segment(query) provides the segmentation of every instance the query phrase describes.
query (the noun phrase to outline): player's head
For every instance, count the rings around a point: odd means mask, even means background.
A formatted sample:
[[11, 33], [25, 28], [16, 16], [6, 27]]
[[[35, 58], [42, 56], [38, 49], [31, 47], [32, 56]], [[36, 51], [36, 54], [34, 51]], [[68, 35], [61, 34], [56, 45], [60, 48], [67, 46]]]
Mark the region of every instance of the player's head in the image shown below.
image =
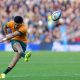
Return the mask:
[[14, 18], [15, 26], [17, 27], [21, 25], [22, 25], [23, 21], [23, 18], [20, 16], [15, 16]]
[[18, 24], [19, 24], [23, 23], [23, 18], [20, 16], [15, 16], [14, 18], [14, 22]]

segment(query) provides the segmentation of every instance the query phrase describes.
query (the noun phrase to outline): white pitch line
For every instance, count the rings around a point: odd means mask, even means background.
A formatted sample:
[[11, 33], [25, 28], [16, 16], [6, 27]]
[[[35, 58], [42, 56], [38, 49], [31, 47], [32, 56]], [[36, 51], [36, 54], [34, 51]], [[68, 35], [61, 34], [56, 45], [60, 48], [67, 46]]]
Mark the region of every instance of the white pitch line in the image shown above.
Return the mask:
[[65, 74], [59, 75], [40, 75], [42, 76], [35, 74], [37, 75], [27, 75], [21, 76], [23, 75], [15, 76], [17, 75], [13, 76], [12, 75], [10, 76], [5, 76], [8, 78], [17, 78], [30, 77], [75, 77], [80, 76], [80, 74], [74, 73], [76, 74], [70, 75]]
[[[50, 62], [47, 61], [43, 62], [39, 62], [38, 64], [44, 64], [42, 63], [47, 64], [52, 64], [50, 63], [54, 64], [55, 62], [56, 64], [60, 63], [58, 64], [63, 63], [80, 63], [80, 61], [60, 61]], [[36, 62], [31, 62], [28, 64], [36, 64], [38, 63]], [[0, 62], [0, 64], [8, 64], [5, 62]], [[19, 65], [22, 64], [24, 63], [19, 63]]]

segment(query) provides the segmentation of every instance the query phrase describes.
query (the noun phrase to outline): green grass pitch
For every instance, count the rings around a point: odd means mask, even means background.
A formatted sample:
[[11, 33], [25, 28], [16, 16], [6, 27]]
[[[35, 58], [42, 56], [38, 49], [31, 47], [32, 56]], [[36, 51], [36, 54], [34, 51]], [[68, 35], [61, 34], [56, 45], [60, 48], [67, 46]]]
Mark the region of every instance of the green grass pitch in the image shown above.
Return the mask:
[[[80, 80], [80, 53], [78, 52], [54, 52], [44, 51], [42, 52], [33, 52], [33, 53], [28, 63], [27, 63], [23, 61], [25, 60], [21, 59], [12, 71], [8, 74], [7, 74], [5, 79], [3, 80]], [[0, 52], [0, 71], [1, 73], [5, 70], [7, 66], [10, 62], [14, 54], [12, 53], [14, 52]]]

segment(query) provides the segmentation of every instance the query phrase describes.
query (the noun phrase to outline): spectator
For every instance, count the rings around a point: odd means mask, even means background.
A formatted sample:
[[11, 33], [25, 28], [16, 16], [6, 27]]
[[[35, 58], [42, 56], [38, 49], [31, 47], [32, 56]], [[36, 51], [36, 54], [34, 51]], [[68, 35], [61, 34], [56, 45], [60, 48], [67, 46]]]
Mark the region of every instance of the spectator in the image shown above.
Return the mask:
[[[0, 0], [0, 13], [1, 19], [0, 21], [2, 25], [2, 26], [1, 28], [0, 26], [0, 34], [4, 33], [3, 32], [3, 28], [7, 21], [9, 21], [16, 15], [20, 15], [24, 17], [24, 21], [29, 28], [29, 38], [31, 42], [39, 42], [46, 41], [48, 42], [53, 41], [53, 38], [57, 38], [57, 39], [61, 37], [60, 34], [60, 29], [58, 29], [60, 26], [61, 25], [65, 24], [66, 26], [68, 36], [70, 33], [75, 31], [76, 30], [80, 29], [80, 0]], [[49, 24], [48, 21], [49, 16], [50, 18], [49, 14], [50, 10], [54, 11], [60, 9], [62, 10], [62, 17], [60, 21], [62, 21], [62, 24], [58, 25], [57, 25], [57, 29], [54, 24], [55, 23], [50, 22]], [[73, 39], [71, 41], [76, 41], [78, 40], [79, 42], [79, 39], [75, 39], [73, 40]], [[1, 29], [2, 28], [2, 30]]]

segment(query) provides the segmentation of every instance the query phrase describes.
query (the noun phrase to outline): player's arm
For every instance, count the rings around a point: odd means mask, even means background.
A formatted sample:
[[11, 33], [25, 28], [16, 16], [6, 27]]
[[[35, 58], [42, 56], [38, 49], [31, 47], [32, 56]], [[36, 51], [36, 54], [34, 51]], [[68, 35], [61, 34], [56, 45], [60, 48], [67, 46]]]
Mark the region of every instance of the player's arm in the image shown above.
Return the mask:
[[6, 36], [6, 37], [1, 40], [0, 41], [1, 42], [3, 42], [9, 40], [14, 37], [20, 35], [20, 32], [18, 31], [13, 32], [15, 33], [11, 33], [7, 35]]
[[4, 27], [4, 31], [5, 35], [9, 34], [8, 31], [9, 28], [11, 28], [12, 22], [7, 22], [5, 26]]
[[21, 27], [20, 29], [14, 32], [7, 35], [6, 36], [6, 40], [10, 40], [12, 38], [16, 36], [23, 35], [26, 31], [27, 28], [25, 27]]
[[5, 35], [8, 34], [7, 28], [8, 29], [7, 25], [4, 26], [4, 31]]
[[13, 32], [15, 33], [11, 33], [7, 35], [6, 36], [7, 40], [8, 40], [16, 36], [19, 36], [20, 34], [20, 32], [18, 31]]

